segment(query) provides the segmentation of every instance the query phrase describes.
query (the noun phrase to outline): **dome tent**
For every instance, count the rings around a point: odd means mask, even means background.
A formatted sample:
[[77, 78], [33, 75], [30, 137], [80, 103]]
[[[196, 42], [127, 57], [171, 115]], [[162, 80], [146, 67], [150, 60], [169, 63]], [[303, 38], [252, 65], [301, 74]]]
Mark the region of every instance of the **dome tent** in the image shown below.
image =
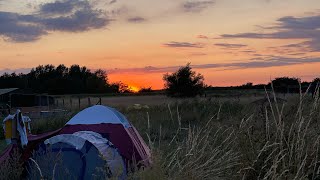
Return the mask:
[[115, 109], [110, 107], [100, 105], [96, 105], [85, 109], [77, 114], [66, 123], [66, 125], [77, 125], [84, 124], [88, 125], [97, 124], [101, 124], [105, 123], [112, 124], [118, 124], [122, 125], [127, 128], [131, 126], [126, 117]]
[[[69, 171], [73, 174], [79, 173], [79, 169], [85, 169], [84, 176], [88, 175], [88, 180], [90, 175], [97, 175], [93, 171], [92, 167], [99, 167], [103, 162], [110, 171], [109, 175], [119, 174], [119, 170], [126, 173], [127, 165], [138, 165], [138, 167], [145, 166], [150, 166], [151, 162], [150, 156], [151, 156], [150, 150], [138, 132], [130, 122], [126, 118], [123, 114], [112, 108], [106, 106], [96, 105], [83, 110], [73, 117], [65, 126], [60, 129], [42, 134], [36, 135], [28, 134], [28, 143], [26, 147], [22, 152], [21, 161], [31, 165], [33, 164], [29, 158], [33, 157], [38, 164], [40, 162], [46, 163], [50, 162], [47, 158], [50, 154], [57, 155], [62, 151], [62, 166], [71, 167]], [[4, 162], [10, 155], [16, 147], [10, 145], [3, 154], [0, 155], [0, 164]], [[40, 165], [41, 170], [50, 170], [56, 177], [56, 174], [52, 172], [56, 163], [51, 163], [48, 168]], [[105, 148], [114, 155], [107, 154], [103, 154]], [[79, 157], [94, 157], [92, 158], [81, 158]], [[71, 168], [77, 167], [78, 171]], [[102, 158], [98, 158], [100, 154], [102, 154]], [[92, 162], [91, 159], [97, 159]], [[36, 159], [44, 159], [41, 161]], [[121, 173], [120, 179], [123, 177]], [[80, 176], [78, 179], [84, 178]], [[68, 153], [71, 153], [70, 158]], [[32, 154], [35, 150], [37, 152]], [[82, 154], [85, 156], [78, 156]]]
[[133, 125], [129, 123], [125, 116], [113, 108], [108, 107], [100, 105], [96, 105], [83, 110], [76, 115], [68, 122], [67, 122], [65, 127], [61, 130], [60, 134], [72, 134], [79, 131], [92, 131], [100, 134], [111, 142], [118, 150], [121, 156], [125, 159], [126, 163], [130, 163], [135, 162], [141, 165], [145, 166], [149, 166], [151, 162], [150, 159], [150, 150], [138, 132]]
[[[63, 134], [51, 137], [43, 142], [35, 153], [33, 158], [37, 161], [44, 177], [51, 177], [54, 179], [68, 178], [75, 179], [92, 179], [93, 176], [102, 177], [104, 176], [109, 177], [116, 177], [119, 179], [125, 179], [126, 175], [126, 170], [125, 163], [115, 147], [98, 133], [86, 131], [82, 131], [72, 134]], [[31, 171], [29, 175], [30, 179], [40, 179], [39, 174]], [[30, 161], [29, 165], [34, 165]]]

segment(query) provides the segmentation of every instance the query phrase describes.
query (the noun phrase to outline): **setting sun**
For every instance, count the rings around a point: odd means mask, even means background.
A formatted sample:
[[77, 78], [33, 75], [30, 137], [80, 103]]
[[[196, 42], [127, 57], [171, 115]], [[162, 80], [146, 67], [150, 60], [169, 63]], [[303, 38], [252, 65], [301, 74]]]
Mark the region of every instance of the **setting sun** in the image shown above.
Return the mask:
[[139, 87], [129, 85], [128, 87], [130, 91], [132, 91], [134, 93], [138, 93], [140, 89], [141, 88], [137, 88]]

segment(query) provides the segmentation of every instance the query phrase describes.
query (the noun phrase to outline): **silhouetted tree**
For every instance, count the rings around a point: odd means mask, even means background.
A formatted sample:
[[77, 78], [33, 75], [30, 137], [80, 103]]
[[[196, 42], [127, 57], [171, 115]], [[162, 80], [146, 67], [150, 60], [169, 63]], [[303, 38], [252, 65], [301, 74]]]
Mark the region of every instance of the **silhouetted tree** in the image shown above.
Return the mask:
[[152, 87], [142, 87], [141, 89], [140, 87], [139, 93], [150, 92], [154, 91], [152, 89]]
[[109, 86], [107, 80], [107, 75], [106, 71], [102, 70], [103, 69], [99, 69], [97, 70], [87, 78], [86, 87], [87, 91], [91, 93], [100, 93], [107, 92]]
[[[279, 78], [275, 78], [272, 82], [275, 92], [284, 93], [288, 93], [297, 92], [295, 93], [299, 92], [299, 80], [298, 78], [280, 77]], [[269, 85], [270, 87], [270, 84]]]
[[164, 82], [165, 80], [165, 85], [166, 92], [168, 96], [177, 97], [195, 97], [196, 95], [200, 95], [203, 93], [205, 85], [204, 82], [204, 78], [201, 74], [197, 74], [194, 70], [193, 72], [189, 62], [186, 66], [182, 67], [177, 71], [171, 74], [166, 73], [163, 77]]
[[0, 88], [7, 88], [11, 87], [22, 88], [26, 88], [27, 86], [27, 77], [23, 74], [18, 74], [18, 75], [15, 73], [7, 74], [9, 73], [5, 73], [1, 76], [0, 77]]
[[253, 83], [249, 82], [247, 83], [240, 86], [239, 85], [239, 89], [250, 89], [254, 88]]
[[112, 90], [112, 92], [119, 93], [133, 93], [129, 86], [127, 84], [123, 83], [120, 81], [118, 82], [116, 82], [109, 85], [108, 88], [110, 90]]
[[[311, 83], [310, 90], [310, 94], [311, 92], [313, 97], [317, 92], [318, 90], [319, 92], [320, 82], [320, 78], [315, 78]], [[320, 97], [320, 92], [319, 95]]]

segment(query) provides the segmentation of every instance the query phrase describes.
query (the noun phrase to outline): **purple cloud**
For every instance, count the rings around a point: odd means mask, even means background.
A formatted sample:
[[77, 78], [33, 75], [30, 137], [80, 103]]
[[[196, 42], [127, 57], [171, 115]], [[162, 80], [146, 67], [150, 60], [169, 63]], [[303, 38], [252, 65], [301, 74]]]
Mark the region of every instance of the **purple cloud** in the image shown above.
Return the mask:
[[223, 38], [242, 38], [265, 39], [305, 39], [309, 40], [301, 44], [297, 44], [288, 46], [286, 47], [297, 47], [302, 45], [306, 47], [311, 51], [315, 51], [320, 52], [320, 15], [311, 15], [313, 16], [299, 17], [287, 16], [278, 19], [276, 25], [265, 30], [271, 29], [275, 32], [265, 33], [260, 33], [250, 32], [234, 34], [224, 34], [220, 36]]
[[39, 8], [39, 12], [35, 12], [32, 14], [24, 15], [16, 13], [6, 12], [0, 12], [0, 36], [3, 37], [6, 41], [15, 42], [30, 42], [35, 41], [41, 38], [41, 36], [48, 34], [50, 30], [51, 31], [79, 32], [87, 31], [93, 29], [99, 29], [104, 27], [108, 25], [112, 20], [108, 19], [105, 15], [103, 11], [95, 9], [88, 1], [66, 0], [62, 1], [57, 1], [40, 5]]
[[214, 1], [212, 0], [207, 0], [203, 1], [188, 1], [182, 4], [182, 9], [186, 12], [200, 12], [212, 5], [214, 4]]
[[142, 17], [136, 16], [137, 17], [132, 17], [127, 19], [128, 22], [135, 23], [141, 23], [147, 21], [146, 19]]
[[30, 72], [31, 68], [21, 68], [19, 69], [0, 69], [0, 75], [4, 75], [2, 74], [7, 73], [9, 74], [14, 73], [18, 74], [21, 73], [25, 74]]
[[[246, 62], [223, 63], [200, 64], [196, 65], [192, 65], [190, 66], [196, 69], [207, 69], [224, 68], [225, 70], [232, 69], [238, 69], [261, 68], [274, 67], [283, 66], [287, 66], [308, 63], [319, 63], [320, 59], [316, 57], [299, 57], [295, 58], [284, 56], [266, 56], [260, 55], [260, 57], [253, 58]], [[176, 71], [180, 66], [172, 66], [162, 67], [146, 66], [148, 67], [140, 68], [117, 69], [110, 69], [106, 71], [111, 74], [116, 73], [163, 73]]]
[[109, 3], [109, 4], [113, 4], [117, 2], [117, 0], [111, 0]]
[[198, 35], [197, 38], [202, 39], [209, 39], [208, 36], [202, 35]]
[[236, 44], [222, 43], [217, 43], [213, 45], [225, 48], [232, 48], [230, 49], [239, 48], [245, 47], [248, 45], [242, 44]]
[[163, 44], [167, 47], [180, 48], [202, 48], [205, 46], [202, 44], [198, 43], [182, 42], [178, 42], [173, 41]]

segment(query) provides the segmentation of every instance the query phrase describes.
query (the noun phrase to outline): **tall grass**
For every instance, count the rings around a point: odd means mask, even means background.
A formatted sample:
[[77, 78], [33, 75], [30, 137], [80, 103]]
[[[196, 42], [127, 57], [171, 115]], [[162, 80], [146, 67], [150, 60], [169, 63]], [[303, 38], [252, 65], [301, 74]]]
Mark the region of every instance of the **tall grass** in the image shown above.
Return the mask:
[[[243, 106], [239, 104], [227, 103], [197, 102], [181, 104], [174, 109], [168, 106], [166, 118], [163, 118], [164, 108], [150, 109], [143, 121], [148, 125], [137, 126], [147, 132], [144, 139], [148, 139], [154, 152], [160, 152], [161, 166], [156, 165], [157, 170], [163, 173], [167, 179], [282, 179], [320, 179], [319, 125], [320, 117], [318, 94], [312, 98], [306, 93], [300, 93], [299, 99], [292, 99], [288, 102], [277, 102], [276, 94], [267, 94], [267, 103], [259, 106], [250, 104]], [[189, 114], [185, 120], [184, 113]], [[150, 172], [157, 171], [151, 167]], [[155, 113], [159, 116], [151, 116]]]
[[53, 118], [51, 117], [44, 118], [33, 120], [31, 126], [31, 130], [32, 134], [39, 134], [56, 130], [63, 127], [70, 119], [75, 113], [69, 113], [67, 114], [58, 116]]
[[[319, 150], [320, 142], [320, 124], [319, 95], [312, 97], [304, 92], [285, 101], [278, 102], [276, 93], [267, 94], [266, 103], [261, 104], [247, 103], [243, 104], [232, 100], [224, 102], [204, 100], [182, 101], [167, 105], [152, 106], [142, 109], [135, 109], [123, 107], [117, 107], [127, 117], [139, 131], [152, 150], [152, 167], [129, 173], [128, 179], [224, 179], [243, 179], [247, 180], [256, 179], [289, 179], [320, 179], [320, 154]], [[40, 121], [33, 125], [37, 133], [62, 127], [69, 118], [68, 116], [49, 121]]]
[[[316, 98], [312, 99], [305, 94], [300, 93], [299, 101], [295, 105], [288, 109], [285, 108], [285, 104], [279, 105], [275, 98], [274, 99], [275, 103], [271, 103], [271, 97], [268, 97], [269, 103], [265, 110], [264, 128], [257, 129], [257, 134], [248, 132], [254, 130], [254, 123], [249, 120], [245, 121], [241, 124], [240, 131], [246, 132], [247, 138], [249, 140], [252, 147], [252, 154], [254, 158], [250, 160], [249, 166], [240, 170], [244, 179], [320, 179], [319, 168], [319, 129], [319, 100], [317, 95]], [[249, 154], [243, 153], [245, 156]]]
[[0, 173], [0, 180], [5, 180], [9, 179], [13, 180], [17, 180], [21, 179], [23, 172], [23, 164], [22, 164], [20, 159], [21, 155], [18, 151], [14, 150], [11, 156], [1, 164]]
[[[141, 132], [145, 132], [144, 136], [152, 150], [153, 154], [153, 167], [134, 173], [134, 179], [161, 179], [219, 179], [226, 177], [235, 178], [234, 173], [240, 167], [240, 154], [237, 150], [235, 139], [237, 134], [233, 128], [224, 126], [230, 121], [225, 121], [225, 117], [232, 119], [236, 116], [240, 116], [246, 109], [245, 107], [234, 103], [223, 103], [207, 101], [196, 101], [190, 102], [191, 101], [165, 106], [152, 107], [146, 111], [134, 110], [125, 113], [133, 123]], [[220, 124], [225, 123], [225, 125]]]

